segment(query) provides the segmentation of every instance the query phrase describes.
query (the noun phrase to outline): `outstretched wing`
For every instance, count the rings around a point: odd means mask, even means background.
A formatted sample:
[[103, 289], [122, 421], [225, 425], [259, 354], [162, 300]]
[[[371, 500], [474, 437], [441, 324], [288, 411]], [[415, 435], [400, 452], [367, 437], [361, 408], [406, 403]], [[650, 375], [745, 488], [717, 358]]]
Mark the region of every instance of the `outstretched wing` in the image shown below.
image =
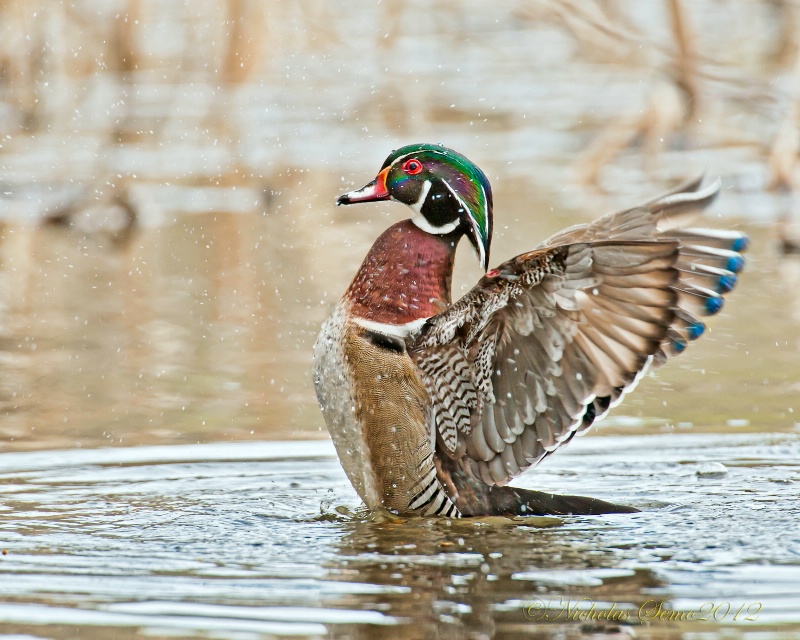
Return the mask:
[[683, 350], [706, 329], [701, 318], [720, 311], [723, 294], [731, 290], [744, 261], [739, 253], [746, 245], [746, 237], [740, 233], [685, 228], [686, 222], [717, 195], [719, 182], [701, 190], [698, 181], [642, 206], [606, 216], [590, 224], [571, 228], [548, 239], [537, 249], [521, 255], [488, 272], [470, 292], [443, 313], [430, 319], [408, 342], [408, 351], [420, 370], [432, 399], [438, 451], [465, 460], [486, 483], [503, 485], [599, 419], [633, 387], [649, 366]]

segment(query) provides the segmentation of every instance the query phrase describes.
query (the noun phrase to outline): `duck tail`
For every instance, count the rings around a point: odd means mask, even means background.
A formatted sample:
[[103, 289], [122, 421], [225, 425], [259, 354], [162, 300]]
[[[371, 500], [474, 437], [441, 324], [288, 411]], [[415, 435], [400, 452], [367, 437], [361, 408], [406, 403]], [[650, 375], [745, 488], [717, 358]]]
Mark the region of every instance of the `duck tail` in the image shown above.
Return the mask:
[[483, 501], [483, 505], [487, 512], [473, 515], [528, 516], [549, 515], [593, 515], [623, 513], [635, 513], [640, 511], [633, 507], [617, 504], [594, 498], [571, 495], [561, 495], [512, 487], [504, 487], [494, 486], [488, 488], [487, 499]]
[[507, 486], [488, 485], [465, 468], [462, 464], [445, 456], [436, 456], [437, 476], [461, 514], [468, 517], [495, 516], [586, 515], [637, 513], [638, 509], [629, 506], [616, 504], [595, 498], [571, 495], [561, 495]]

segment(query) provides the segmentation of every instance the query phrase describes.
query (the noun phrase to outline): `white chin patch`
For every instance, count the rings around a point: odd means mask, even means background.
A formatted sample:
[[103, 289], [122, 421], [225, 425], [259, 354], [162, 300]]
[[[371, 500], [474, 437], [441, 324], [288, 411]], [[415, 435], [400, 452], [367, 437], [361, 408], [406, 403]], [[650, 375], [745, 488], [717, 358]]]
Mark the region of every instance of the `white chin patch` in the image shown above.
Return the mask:
[[413, 223], [425, 232], [435, 235], [445, 235], [455, 230], [460, 222], [456, 221], [437, 227], [430, 224], [422, 214], [417, 214], [411, 218], [412, 223]]

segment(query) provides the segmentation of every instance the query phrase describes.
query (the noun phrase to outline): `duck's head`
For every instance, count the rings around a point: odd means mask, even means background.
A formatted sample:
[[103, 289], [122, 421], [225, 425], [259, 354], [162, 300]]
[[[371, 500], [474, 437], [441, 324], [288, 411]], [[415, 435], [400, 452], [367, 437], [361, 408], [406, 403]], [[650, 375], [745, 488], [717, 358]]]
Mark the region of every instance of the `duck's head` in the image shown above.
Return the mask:
[[414, 144], [400, 148], [389, 155], [375, 179], [360, 189], [341, 195], [337, 201], [338, 205], [393, 199], [408, 205], [415, 213], [411, 220], [419, 227], [430, 234], [443, 235], [459, 230], [468, 236], [476, 251], [482, 267], [487, 270], [493, 225], [491, 188], [484, 172], [464, 156], [443, 146], [430, 144]]

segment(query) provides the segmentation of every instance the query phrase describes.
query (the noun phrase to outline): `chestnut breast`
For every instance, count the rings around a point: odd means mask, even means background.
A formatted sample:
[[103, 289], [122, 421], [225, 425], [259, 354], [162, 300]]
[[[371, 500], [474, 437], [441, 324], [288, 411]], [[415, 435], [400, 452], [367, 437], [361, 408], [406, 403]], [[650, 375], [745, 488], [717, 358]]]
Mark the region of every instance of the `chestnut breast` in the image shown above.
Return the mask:
[[390, 227], [375, 242], [358, 271], [345, 296], [351, 304], [351, 313], [356, 317], [379, 323], [402, 324], [441, 313], [451, 303], [450, 293], [455, 252], [461, 232], [457, 231], [443, 236], [432, 235], [420, 229], [408, 219]]

